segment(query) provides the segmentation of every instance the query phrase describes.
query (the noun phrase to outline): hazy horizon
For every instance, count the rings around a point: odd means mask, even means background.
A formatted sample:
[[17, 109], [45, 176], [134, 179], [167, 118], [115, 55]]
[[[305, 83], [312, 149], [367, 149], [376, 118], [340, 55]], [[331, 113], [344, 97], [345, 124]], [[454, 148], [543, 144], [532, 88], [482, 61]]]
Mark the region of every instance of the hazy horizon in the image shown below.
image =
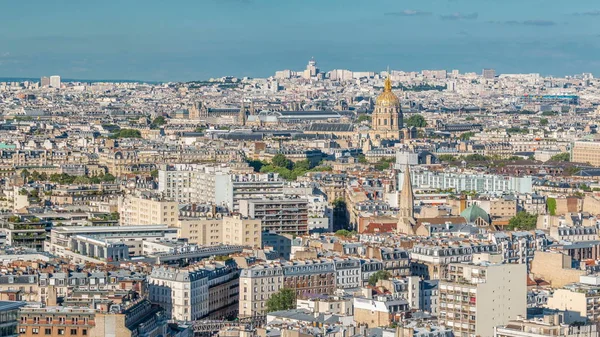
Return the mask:
[[600, 3], [584, 0], [575, 3], [553, 0], [408, 0], [404, 1], [380, 0], [365, 1], [351, 0], [215, 0], [167, 2], [134, 0], [125, 2], [79, 2], [55, 1], [11, 2], [4, 5], [0, 18], [9, 33], [0, 34], [0, 78], [35, 78], [57, 74], [64, 78], [98, 80], [109, 79], [148, 81], [190, 81], [226, 76], [267, 77], [282, 69], [302, 70], [313, 56], [322, 70], [349, 69], [355, 71], [382, 71], [389, 65], [393, 70], [416, 71], [427, 69], [458, 69], [462, 72], [480, 72], [484, 68], [495, 68], [498, 73], [537, 73], [560, 76], [589, 72], [600, 73], [600, 18]]

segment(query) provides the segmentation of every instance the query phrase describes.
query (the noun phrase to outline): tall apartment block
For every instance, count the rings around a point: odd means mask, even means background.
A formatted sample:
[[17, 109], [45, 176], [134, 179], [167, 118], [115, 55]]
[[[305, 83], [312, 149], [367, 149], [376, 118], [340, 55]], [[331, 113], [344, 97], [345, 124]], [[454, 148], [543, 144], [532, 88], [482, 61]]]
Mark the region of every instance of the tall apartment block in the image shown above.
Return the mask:
[[494, 327], [507, 324], [511, 320], [526, 316], [527, 302], [527, 269], [525, 264], [491, 264], [483, 262], [478, 264], [468, 263], [450, 263], [447, 278], [441, 281], [439, 285], [439, 322], [454, 331], [456, 337], [492, 337], [494, 333]]

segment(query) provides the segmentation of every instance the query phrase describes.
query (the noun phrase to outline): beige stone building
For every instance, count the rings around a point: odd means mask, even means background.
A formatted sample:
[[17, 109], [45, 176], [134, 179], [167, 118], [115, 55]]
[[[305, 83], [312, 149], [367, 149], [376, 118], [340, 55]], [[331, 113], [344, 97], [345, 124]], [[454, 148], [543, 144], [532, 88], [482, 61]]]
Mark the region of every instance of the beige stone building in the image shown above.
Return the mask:
[[565, 319], [569, 321], [585, 321], [587, 320], [596, 321], [600, 320], [600, 286], [591, 284], [577, 283], [572, 283], [560, 289], [556, 289], [551, 297], [548, 298], [547, 308], [565, 311]]
[[120, 221], [122, 226], [149, 225], [164, 224], [173, 227], [177, 226], [177, 222], [179, 214], [178, 203], [166, 200], [156, 196], [138, 196], [128, 195], [123, 198], [119, 204]]
[[581, 275], [585, 275], [586, 271], [572, 268], [572, 259], [570, 256], [556, 252], [548, 252], [536, 251], [531, 267], [531, 273], [534, 278], [538, 279], [542, 279], [550, 283], [554, 288], [562, 287], [569, 283], [578, 282]]
[[594, 166], [600, 166], [600, 142], [576, 141], [578, 142], [574, 142], [571, 153], [571, 161], [578, 163], [588, 163]]
[[188, 243], [193, 243], [202, 246], [212, 246], [222, 244], [222, 224], [223, 220], [221, 214], [217, 214], [214, 216], [209, 216], [189, 218], [180, 218], [177, 223], [177, 227], [179, 228], [178, 237], [188, 239]]
[[449, 267], [448, 277], [440, 282], [439, 289], [439, 323], [453, 330], [457, 336], [471, 336], [492, 337], [496, 326], [506, 324], [512, 319], [525, 316], [527, 312], [527, 268], [525, 264], [451, 263]]
[[597, 327], [595, 324], [577, 325], [567, 324], [560, 315], [547, 315], [540, 319], [536, 319], [528, 320], [521, 318], [515, 320], [511, 320], [507, 325], [496, 327], [494, 337], [547, 337], [559, 336], [570, 337], [598, 337]]
[[246, 317], [266, 314], [266, 303], [269, 298], [280, 290], [284, 285], [284, 280], [283, 269], [281, 266], [258, 264], [242, 270], [240, 274], [239, 283], [239, 317]]
[[222, 244], [241, 245], [256, 247], [261, 247], [261, 233], [262, 231], [261, 220], [244, 218], [239, 215], [233, 215], [235, 216], [224, 217], [222, 221]]
[[219, 213], [214, 216], [208, 216], [197, 218], [182, 218], [177, 221], [177, 228], [179, 226], [178, 237], [188, 239], [188, 243], [194, 243], [203, 246], [207, 245], [212, 246], [222, 244], [242, 245], [254, 247], [261, 247], [262, 243], [262, 229], [261, 220], [245, 218], [238, 215], [228, 216], [222, 217]]

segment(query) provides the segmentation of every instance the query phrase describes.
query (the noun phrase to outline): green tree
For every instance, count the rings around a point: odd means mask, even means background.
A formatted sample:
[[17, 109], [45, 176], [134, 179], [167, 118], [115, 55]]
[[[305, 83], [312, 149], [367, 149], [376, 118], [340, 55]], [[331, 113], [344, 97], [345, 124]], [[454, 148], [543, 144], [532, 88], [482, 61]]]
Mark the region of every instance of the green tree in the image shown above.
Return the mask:
[[107, 173], [101, 177], [101, 180], [104, 182], [114, 182], [116, 179], [117, 178], [113, 175], [109, 173]]
[[360, 114], [357, 119], [357, 122], [360, 123], [364, 121], [370, 122], [371, 120], [371, 116], [364, 114]]
[[464, 141], [468, 140], [476, 134], [473, 132], [466, 132], [462, 134], [461, 134], [459, 138]]
[[420, 114], [415, 114], [411, 116], [405, 121], [405, 126], [408, 127], [424, 127], [428, 124], [427, 123], [424, 117]]
[[332, 203], [332, 204], [334, 207], [334, 209], [345, 209], [346, 207], [346, 201], [342, 198], [336, 198]]
[[289, 288], [283, 288], [273, 295], [268, 299], [266, 304], [268, 313], [278, 311], [294, 309], [296, 306], [296, 294], [294, 290]]
[[464, 157], [464, 160], [468, 162], [479, 161], [486, 161], [490, 159], [490, 158], [480, 154], [471, 154]]
[[342, 229], [335, 232], [335, 235], [348, 238], [349, 237], [351, 237], [358, 233], [355, 232], [357, 231], [350, 231], [343, 229]]
[[293, 165], [293, 163], [285, 157], [286, 156], [282, 154], [278, 154], [273, 157], [270, 164], [276, 167], [291, 169]]
[[547, 118], [541, 118], [539, 122], [540, 126], [547, 126], [549, 123]]
[[141, 133], [139, 130], [133, 129], [120, 129], [119, 131], [115, 132], [115, 134], [110, 138], [141, 138]]
[[536, 228], [537, 220], [537, 215], [528, 213], [524, 211], [520, 211], [513, 217], [509, 221], [508, 230], [532, 230]]
[[550, 161], [567, 162], [571, 161], [570, 160], [570, 154], [566, 152], [552, 156], [550, 159]]
[[23, 180], [27, 180], [31, 175], [31, 174], [27, 169], [23, 169], [20, 174], [20, 175]]
[[391, 163], [395, 162], [395, 158], [385, 158], [380, 160], [374, 165], [374, 166], [376, 170], [383, 171], [390, 168]]
[[167, 122], [164, 116], [158, 116], [153, 120], [152, 124], [159, 127], [166, 124]]
[[466, 116], [466, 121], [473, 121], [476, 119], [472, 116], [468, 116], [467, 118]]
[[358, 155], [358, 159], [357, 157], [359, 163], [364, 164], [368, 164], [368, 162], [365, 155], [363, 154]]
[[542, 116], [555, 116], [559, 114], [557, 111], [543, 111], [542, 114]]
[[260, 172], [262, 167], [268, 165], [264, 162], [259, 160], [247, 160], [248, 165], [253, 168], [255, 172]]
[[379, 280], [388, 280], [391, 276], [391, 275], [388, 271], [384, 270], [381, 270], [376, 272], [369, 277], [368, 282], [371, 286], [375, 286]]
[[311, 169], [312, 168], [309, 160], [301, 160], [303, 161], [299, 161], [293, 164], [293, 169], [296, 170], [302, 170], [307, 171]]
[[158, 170], [153, 170], [150, 172], [150, 176], [154, 178], [157, 178], [158, 176]]
[[443, 154], [438, 156], [438, 159], [443, 162], [452, 162], [457, 161], [457, 158], [454, 156], [447, 154]]

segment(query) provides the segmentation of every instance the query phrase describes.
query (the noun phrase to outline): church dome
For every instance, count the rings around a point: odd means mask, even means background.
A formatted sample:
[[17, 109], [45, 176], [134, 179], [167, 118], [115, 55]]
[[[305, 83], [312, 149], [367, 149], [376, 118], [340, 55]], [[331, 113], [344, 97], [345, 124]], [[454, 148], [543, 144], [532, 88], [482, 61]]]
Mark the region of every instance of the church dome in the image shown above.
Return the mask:
[[483, 220], [489, 224], [491, 222], [491, 218], [487, 212], [477, 205], [472, 205], [461, 212], [460, 215], [466, 219], [468, 223], [474, 223], [479, 218], [483, 219]]
[[376, 105], [382, 107], [400, 107], [400, 102], [398, 98], [392, 91], [392, 84], [389, 76], [385, 81], [384, 87], [384, 91], [377, 97], [376, 101]]

